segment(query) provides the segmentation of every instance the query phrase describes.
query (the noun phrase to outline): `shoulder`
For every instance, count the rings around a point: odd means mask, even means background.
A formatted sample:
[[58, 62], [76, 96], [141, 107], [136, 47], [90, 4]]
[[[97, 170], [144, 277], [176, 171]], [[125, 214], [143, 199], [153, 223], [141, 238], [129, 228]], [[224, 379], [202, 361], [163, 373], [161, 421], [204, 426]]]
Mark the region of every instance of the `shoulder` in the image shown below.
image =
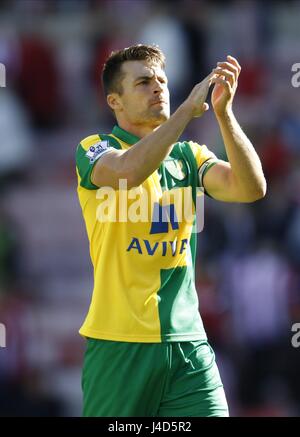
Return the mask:
[[90, 147], [90, 146], [94, 145], [99, 142], [101, 141], [101, 134], [93, 134], [84, 138], [79, 142], [78, 147], [81, 146], [86, 152]]
[[181, 153], [191, 156], [195, 159], [198, 168], [206, 161], [209, 159], [214, 158], [212, 159], [217, 159], [216, 155], [204, 144], [200, 144], [194, 141], [191, 140], [178, 143], [178, 145], [177, 150], [181, 150]]
[[111, 134], [105, 134], [99, 133], [101, 134], [93, 134], [86, 137], [80, 141], [77, 147], [77, 153], [79, 149], [80, 150], [84, 152], [94, 151], [94, 148], [101, 149], [111, 148], [120, 149], [122, 148], [120, 142]]
[[98, 159], [112, 148], [109, 141], [105, 139], [106, 135], [98, 134], [94, 134], [88, 136], [81, 140], [76, 149], [76, 165], [79, 178], [80, 186], [92, 190], [99, 188], [91, 182], [91, 174], [94, 166]]
[[76, 160], [80, 159], [84, 157], [93, 158], [97, 157], [101, 155], [108, 150], [112, 148], [117, 149], [121, 149], [121, 146], [117, 140], [110, 134], [92, 134], [82, 139], [79, 143], [76, 148]]
[[181, 155], [190, 156], [194, 157], [196, 160], [200, 160], [211, 157], [215, 157], [214, 153], [208, 149], [208, 147], [204, 144], [200, 144], [195, 142], [191, 140], [187, 141], [185, 141], [176, 143], [174, 146], [172, 154], [177, 156]]
[[173, 150], [178, 153], [186, 152], [187, 151], [192, 151], [194, 155], [195, 154], [200, 150], [203, 148], [206, 148], [206, 145], [201, 145], [191, 140], [187, 140], [187, 141], [178, 142], [174, 145], [174, 149]]
[[200, 144], [192, 140], [191, 140], [180, 143], [183, 144], [185, 148], [186, 148], [190, 149], [193, 153], [195, 155], [201, 151], [207, 149], [207, 146], [204, 144]]

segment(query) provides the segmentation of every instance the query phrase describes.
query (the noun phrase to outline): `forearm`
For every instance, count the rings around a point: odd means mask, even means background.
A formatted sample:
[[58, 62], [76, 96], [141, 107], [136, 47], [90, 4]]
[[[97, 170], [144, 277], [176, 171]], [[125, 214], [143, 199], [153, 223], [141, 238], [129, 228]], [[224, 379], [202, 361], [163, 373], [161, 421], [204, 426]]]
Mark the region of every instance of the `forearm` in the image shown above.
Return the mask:
[[139, 185], [156, 170], [164, 159], [171, 151], [173, 146], [177, 141], [192, 117], [191, 112], [183, 103], [169, 119], [153, 132], [140, 140], [125, 153], [122, 157], [121, 164], [123, 173], [131, 176], [133, 186], [134, 185]]
[[245, 199], [255, 200], [264, 196], [266, 189], [266, 183], [260, 160], [251, 142], [242, 130], [235, 117], [232, 110], [227, 110], [223, 116], [216, 115], [220, 128], [227, 154], [228, 159], [230, 163], [232, 172], [231, 174], [232, 180], [231, 182], [236, 186]]

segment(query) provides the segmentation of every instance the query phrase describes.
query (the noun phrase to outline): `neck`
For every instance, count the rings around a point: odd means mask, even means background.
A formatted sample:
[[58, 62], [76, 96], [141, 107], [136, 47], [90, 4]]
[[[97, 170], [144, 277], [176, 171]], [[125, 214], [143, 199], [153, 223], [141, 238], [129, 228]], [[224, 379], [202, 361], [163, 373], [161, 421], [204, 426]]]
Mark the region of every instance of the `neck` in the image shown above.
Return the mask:
[[150, 126], [140, 125], [136, 125], [123, 121], [118, 120], [118, 123], [119, 127], [128, 132], [140, 138], [144, 137], [150, 133], [156, 130], [159, 126]]

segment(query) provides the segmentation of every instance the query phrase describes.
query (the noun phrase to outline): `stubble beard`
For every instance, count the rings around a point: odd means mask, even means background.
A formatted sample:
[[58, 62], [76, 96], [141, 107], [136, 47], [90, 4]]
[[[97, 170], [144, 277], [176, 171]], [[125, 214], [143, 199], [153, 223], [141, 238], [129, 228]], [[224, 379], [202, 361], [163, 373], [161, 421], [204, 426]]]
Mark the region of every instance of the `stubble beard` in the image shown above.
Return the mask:
[[144, 114], [141, 114], [140, 120], [141, 124], [146, 124], [153, 127], [157, 127], [159, 126], [169, 119], [169, 115], [167, 110], [166, 109], [162, 109], [150, 108], [150, 110], [144, 112]]

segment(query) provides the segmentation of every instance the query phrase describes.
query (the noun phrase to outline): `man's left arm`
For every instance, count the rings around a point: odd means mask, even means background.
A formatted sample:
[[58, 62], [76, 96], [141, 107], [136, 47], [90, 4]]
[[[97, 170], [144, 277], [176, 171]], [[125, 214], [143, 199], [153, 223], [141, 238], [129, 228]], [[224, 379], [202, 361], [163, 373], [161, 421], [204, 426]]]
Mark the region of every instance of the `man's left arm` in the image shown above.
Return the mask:
[[240, 66], [235, 58], [228, 56], [226, 62], [218, 63], [218, 66], [215, 70], [216, 76], [214, 80], [215, 84], [212, 94], [212, 104], [220, 129], [226, 150], [229, 163], [220, 160], [207, 171], [203, 177], [203, 184], [208, 194], [212, 197], [218, 200], [230, 202], [252, 202], [264, 197], [266, 190], [266, 181], [263, 172], [260, 160], [252, 144], [240, 127], [232, 111], [232, 102], [237, 86], [237, 82], [240, 71]]

